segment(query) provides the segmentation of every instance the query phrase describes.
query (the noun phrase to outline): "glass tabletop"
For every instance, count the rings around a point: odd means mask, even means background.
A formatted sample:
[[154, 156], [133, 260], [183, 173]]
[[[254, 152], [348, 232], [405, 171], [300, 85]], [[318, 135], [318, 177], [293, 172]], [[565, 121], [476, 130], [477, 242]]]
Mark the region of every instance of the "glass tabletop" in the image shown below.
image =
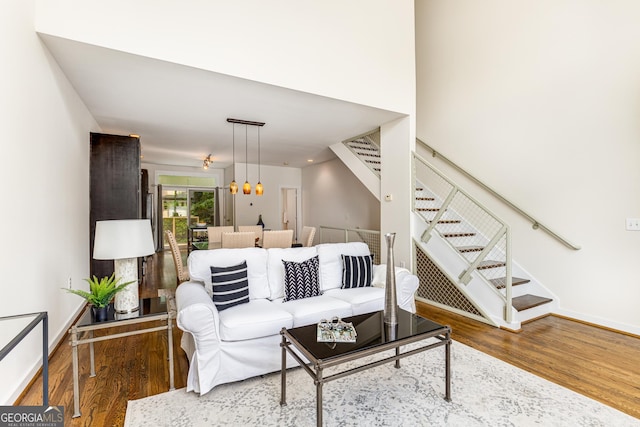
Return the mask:
[[317, 324], [290, 329], [286, 332], [308, 351], [314, 358], [325, 360], [385, 344], [420, 335], [432, 334], [442, 329], [443, 334], [446, 327], [412, 313], [398, 309], [398, 325], [392, 329], [385, 325], [382, 311], [353, 316], [341, 320], [352, 323], [357, 333], [356, 343], [330, 343], [317, 341]]
[[80, 327], [100, 324], [100, 325], [127, 319], [138, 318], [153, 315], [167, 313], [167, 303], [165, 297], [159, 297], [157, 298], [147, 298], [139, 300], [140, 306], [138, 311], [130, 313], [116, 313], [112, 302], [108, 307], [108, 316], [106, 321], [96, 322], [92, 306], [88, 306], [75, 326]]

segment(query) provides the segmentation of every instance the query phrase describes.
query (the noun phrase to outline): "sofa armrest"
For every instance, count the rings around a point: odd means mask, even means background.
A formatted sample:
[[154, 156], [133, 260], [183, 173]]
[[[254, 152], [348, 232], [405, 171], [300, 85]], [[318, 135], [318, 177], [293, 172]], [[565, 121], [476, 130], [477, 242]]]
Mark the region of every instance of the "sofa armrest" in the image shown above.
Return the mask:
[[[395, 267], [396, 287], [396, 293], [398, 305], [401, 308], [412, 313], [416, 313], [415, 294], [419, 285], [419, 279], [408, 270], [403, 268]], [[379, 265], [374, 265], [372, 286], [384, 288], [386, 283], [386, 264]]]
[[210, 383], [213, 376], [207, 373], [219, 371], [220, 365], [219, 315], [215, 306], [201, 283], [197, 282], [184, 282], [177, 287], [176, 292], [177, 317], [176, 325], [192, 339], [183, 339], [182, 347], [186, 352], [190, 362], [187, 384], [187, 391], [194, 391], [204, 394], [214, 386]]

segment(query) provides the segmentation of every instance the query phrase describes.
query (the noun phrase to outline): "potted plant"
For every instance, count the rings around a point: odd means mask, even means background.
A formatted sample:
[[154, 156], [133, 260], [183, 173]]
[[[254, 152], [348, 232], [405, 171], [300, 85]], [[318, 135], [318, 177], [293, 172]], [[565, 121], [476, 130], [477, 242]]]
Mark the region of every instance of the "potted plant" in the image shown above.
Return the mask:
[[115, 278], [115, 272], [109, 277], [105, 277], [98, 279], [95, 275], [91, 278], [83, 279], [90, 284], [90, 291], [88, 292], [81, 290], [70, 289], [62, 288], [69, 292], [78, 295], [86, 299], [93, 307], [95, 320], [98, 321], [103, 321], [107, 320], [107, 309], [109, 304], [117, 293], [124, 289], [128, 285], [134, 282], [132, 281], [121, 284], [118, 284], [119, 280]]

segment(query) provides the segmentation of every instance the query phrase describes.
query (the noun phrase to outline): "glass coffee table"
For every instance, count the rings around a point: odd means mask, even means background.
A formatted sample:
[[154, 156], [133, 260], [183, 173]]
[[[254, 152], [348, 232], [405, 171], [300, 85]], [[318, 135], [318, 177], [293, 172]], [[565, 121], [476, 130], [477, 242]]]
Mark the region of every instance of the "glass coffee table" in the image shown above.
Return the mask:
[[[286, 405], [286, 354], [289, 353], [311, 377], [316, 385], [316, 401], [317, 425], [322, 427], [322, 390], [325, 383], [393, 361], [396, 368], [400, 368], [400, 359], [435, 348], [445, 346], [445, 400], [451, 401], [450, 372], [450, 361], [451, 331], [450, 327], [441, 325], [412, 313], [398, 309], [398, 324], [394, 327], [390, 327], [383, 322], [383, 311], [364, 314], [342, 319], [353, 324], [357, 333], [356, 343], [329, 343], [317, 341], [317, 324], [289, 329], [281, 329], [282, 341], [281, 398], [280, 405]], [[323, 376], [324, 369], [367, 357], [389, 350], [396, 350], [394, 355], [327, 376]], [[400, 347], [430, 338], [435, 338], [436, 342], [409, 351]], [[304, 362], [303, 355], [310, 363]]]
[[[90, 347], [90, 377], [96, 377], [95, 368], [93, 343], [100, 341], [158, 331], [166, 331], [168, 335], [169, 390], [174, 390], [174, 376], [172, 330], [172, 312], [168, 310], [166, 298], [159, 297], [140, 299], [140, 308], [137, 312], [122, 314], [116, 313], [112, 303], [108, 308], [108, 320], [96, 322], [91, 306], [87, 306], [77, 322], [69, 330], [72, 352], [74, 407], [73, 418], [81, 416], [79, 405], [80, 394], [79, 389], [78, 345], [88, 343]], [[99, 337], [94, 337], [94, 330], [110, 329]], [[115, 333], [118, 328], [135, 324], [135, 328], [128, 328], [119, 333]], [[161, 322], [165, 323], [157, 326], [140, 327], [151, 322]]]

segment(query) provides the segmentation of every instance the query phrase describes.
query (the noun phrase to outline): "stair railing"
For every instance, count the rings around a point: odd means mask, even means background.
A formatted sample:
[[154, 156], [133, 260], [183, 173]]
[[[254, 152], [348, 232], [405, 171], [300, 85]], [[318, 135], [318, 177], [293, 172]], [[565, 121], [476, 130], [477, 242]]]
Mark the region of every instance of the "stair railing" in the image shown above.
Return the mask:
[[[413, 158], [413, 180], [415, 184], [412, 210], [423, 220], [427, 227], [420, 240], [427, 243], [435, 233], [438, 233], [451, 248], [459, 253], [468, 265], [460, 274], [458, 278], [462, 285], [466, 285], [471, 281], [473, 272], [478, 272], [485, 280], [486, 285], [504, 301], [504, 320], [510, 324], [512, 317], [512, 281], [510, 228], [507, 224], [415, 152]], [[505, 289], [505, 293], [500, 292], [491, 282], [492, 279], [500, 279]]]
[[510, 201], [493, 189], [467, 172], [467, 171], [419, 139], [415, 139], [425, 147], [432, 152], [433, 158], [438, 157], [457, 170], [468, 178], [517, 212], [531, 222], [533, 229], [540, 229], [544, 231], [567, 247], [574, 250], [580, 250], [582, 247], [571, 242], [546, 226], [532, 216]]

